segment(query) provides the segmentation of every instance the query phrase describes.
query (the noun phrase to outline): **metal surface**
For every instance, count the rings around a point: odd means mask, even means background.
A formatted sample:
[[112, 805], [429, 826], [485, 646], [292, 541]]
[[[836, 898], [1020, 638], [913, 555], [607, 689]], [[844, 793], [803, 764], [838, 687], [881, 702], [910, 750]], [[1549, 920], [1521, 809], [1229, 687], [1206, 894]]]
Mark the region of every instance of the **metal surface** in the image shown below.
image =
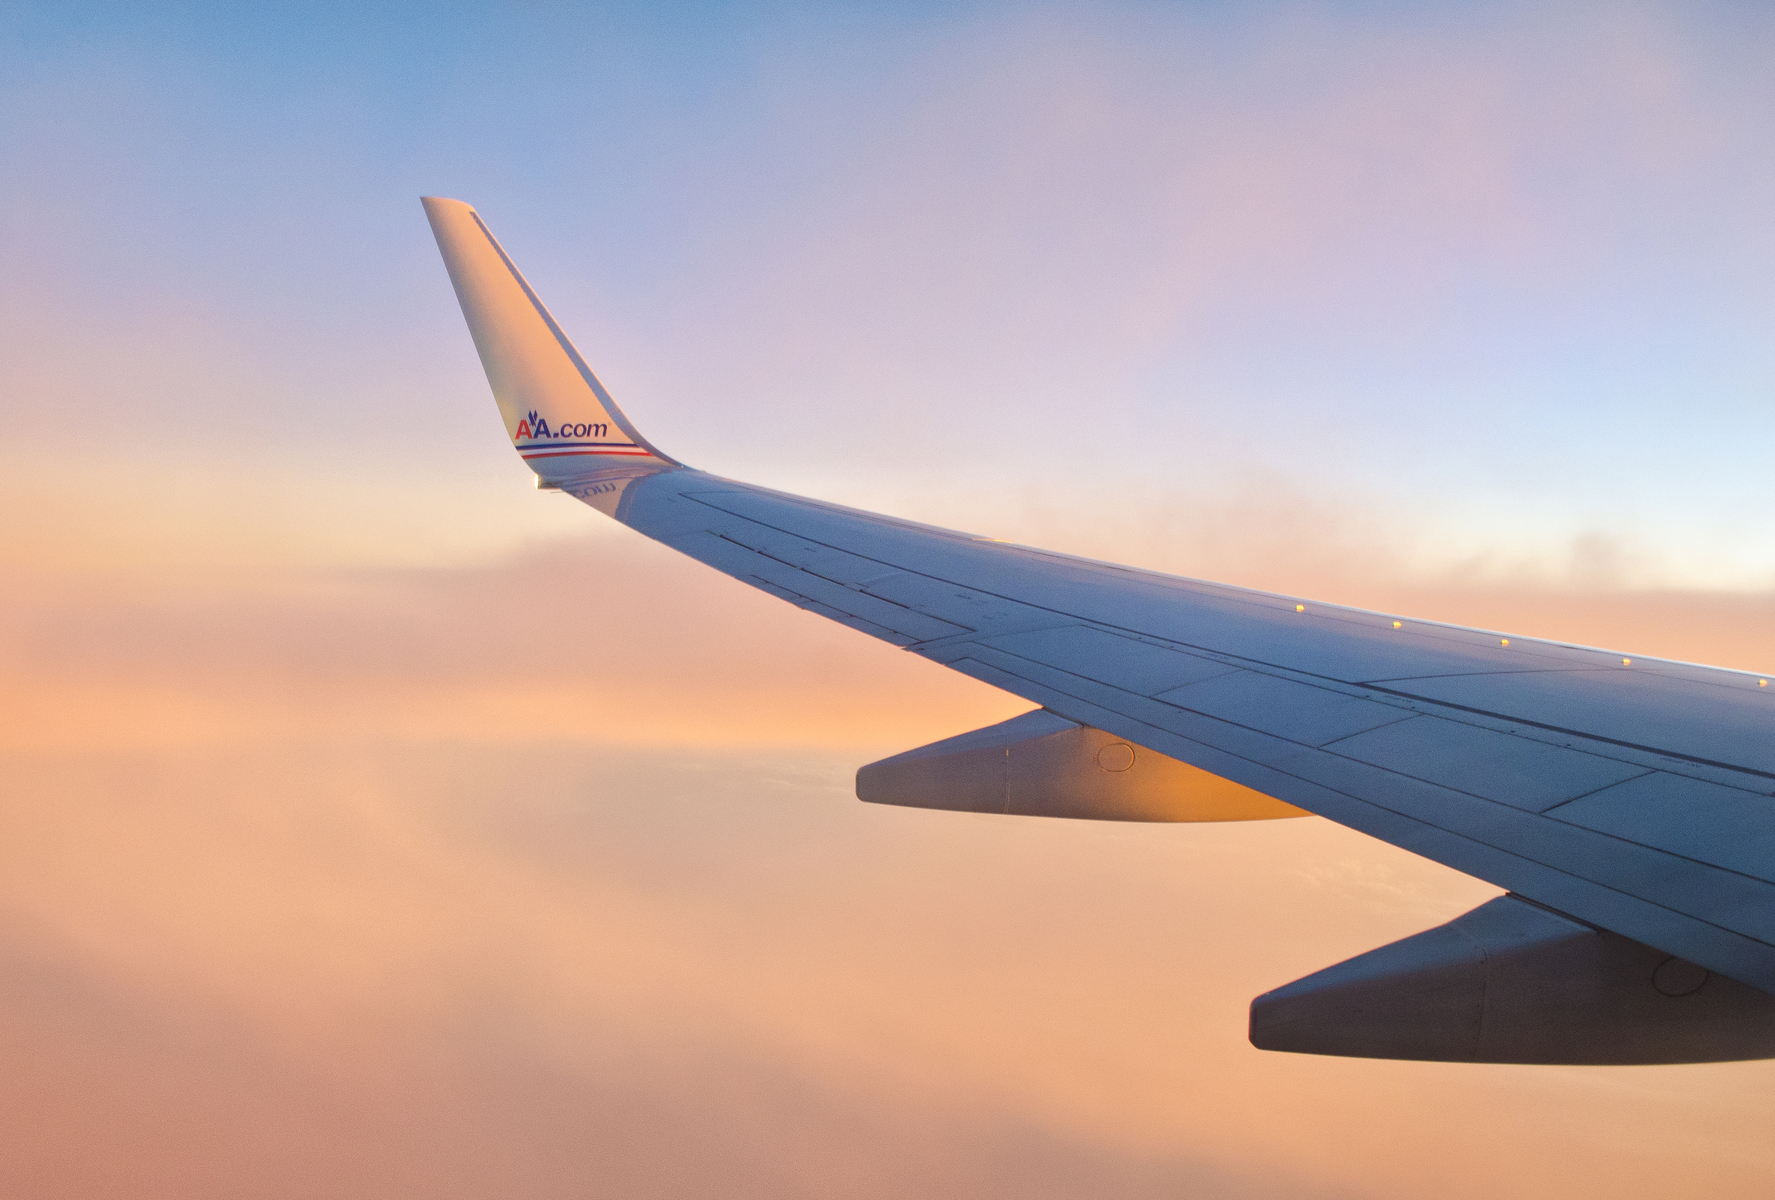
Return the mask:
[[1344, 1056], [1473, 1062], [1593, 1065], [1725, 1061], [1775, 1056], [1775, 998], [1648, 946], [1505, 895], [1449, 923], [1340, 963], [1257, 998], [1250, 1008], [1250, 1041], [1261, 1049]]
[[1043, 709], [992, 726], [934, 743], [865, 766], [857, 772], [856, 795], [866, 802], [959, 811], [1084, 819], [1171, 822], [1259, 820], [1304, 816], [1305, 812], [1098, 729], [1080, 725]]

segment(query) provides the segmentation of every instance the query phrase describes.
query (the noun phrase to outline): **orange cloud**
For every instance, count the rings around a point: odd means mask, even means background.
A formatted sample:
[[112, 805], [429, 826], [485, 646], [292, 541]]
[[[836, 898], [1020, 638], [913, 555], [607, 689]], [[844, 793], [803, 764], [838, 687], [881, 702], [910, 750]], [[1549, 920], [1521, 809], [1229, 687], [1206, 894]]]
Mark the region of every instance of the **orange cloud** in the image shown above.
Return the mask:
[[[492, 566], [347, 571], [223, 572], [183, 579], [162, 574], [21, 578], [0, 604], [0, 747], [138, 746], [388, 738], [504, 743], [591, 739], [624, 745], [825, 746], [892, 751], [1005, 718], [1028, 707], [1021, 701], [791, 607], [623, 530], [598, 535], [524, 553]], [[1111, 529], [1107, 551], [1321, 599], [1505, 631], [1755, 670], [1775, 664], [1775, 637], [1759, 594], [1610, 589], [1580, 572], [1547, 583], [1482, 568], [1406, 571], [1336, 518], [1290, 519], [1234, 506], [1143, 538]], [[1050, 540], [1087, 549], [1090, 529], [1050, 519]]]
[[0, 1085], [11, 1153], [0, 1157], [0, 1191], [25, 1197], [297, 1195], [772, 1195], [1170, 1195], [1419, 1197], [1428, 1178], [1448, 1197], [1617, 1195], [1645, 1186], [1749, 1197], [1768, 1189], [1758, 1104], [1769, 1066], [1574, 1071], [1354, 1062], [1259, 1054], [1242, 1040], [1245, 1000], [1267, 986], [1461, 912], [1492, 889], [1318, 820], [1259, 827], [1126, 827], [884, 809], [851, 800], [843, 752], [621, 750], [598, 745], [358, 745], [7, 755], [0, 821], [0, 1023], [8, 1067]]
[[42, 581], [0, 600], [5, 746], [216, 744], [290, 739], [395, 737], [505, 743], [589, 739], [628, 744], [735, 745], [877, 745], [888, 749], [1002, 719], [1029, 705], [796, 609], [631, 534], [521, 556], [500, 567], [245, 575], [189, 583], [156, 579]]

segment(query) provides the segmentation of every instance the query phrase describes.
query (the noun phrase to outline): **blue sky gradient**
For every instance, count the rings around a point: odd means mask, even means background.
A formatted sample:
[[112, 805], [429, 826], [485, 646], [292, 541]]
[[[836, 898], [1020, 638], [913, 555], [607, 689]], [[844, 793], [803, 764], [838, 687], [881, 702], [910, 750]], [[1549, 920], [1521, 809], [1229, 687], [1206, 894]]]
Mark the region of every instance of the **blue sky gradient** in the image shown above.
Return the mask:
[[[960, 8], [647, 7], [574, 15], [546, 9], [29, 10], [0, 43], [1, 299], [9, 374], [0, 427], [16, 458], [57, 452], [77, 412], [86, 474], [138, 478], [141, 455], [303, 508], [303, 480], [334, 481], [371, 509], [387, 487], [415, 514], [426, 492], [475, 537], [426, 539], [429, 553], [460, 559], [567, 527], [494, 498], [515, 479], [415, 198], [444, 193], [475, 202], [636, 421], [674, 454], [721, 472], [1033, 540], [1045, 532], [1028, 494], [1115, 527], [1280, 494], [1360, 530], [1406, 573], [1483, 561], [1552, 578], [1569, 571], [1574, 540], [1616, 545], [1626, 584], [1760, 588], [1775, 578], [1775, 532], [1769, 529], [1775, 180], [1775, 19], [1751, 6], [1502, 6], [1431, 12], [1393, 6], [983, 6]], [[416, 520], [363, 514], [398, 557]], [[315, 529], [338, 523], [315, 498]], [[510, 534], [477, 516], [493, 504]]]

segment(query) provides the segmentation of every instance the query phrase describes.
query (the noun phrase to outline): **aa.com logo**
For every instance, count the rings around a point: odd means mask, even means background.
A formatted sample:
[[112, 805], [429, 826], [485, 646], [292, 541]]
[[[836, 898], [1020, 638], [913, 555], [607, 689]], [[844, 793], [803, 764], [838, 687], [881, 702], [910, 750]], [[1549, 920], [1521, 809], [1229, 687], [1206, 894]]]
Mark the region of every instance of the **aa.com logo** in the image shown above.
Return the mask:
[[525, 440], [583, 438], [602, 438], [608, 435], [608, 425], [604, 423], [565, 423], [553, 427], [535, 411], [531, 410], [519, 423], [514, 435], [516, 439]]

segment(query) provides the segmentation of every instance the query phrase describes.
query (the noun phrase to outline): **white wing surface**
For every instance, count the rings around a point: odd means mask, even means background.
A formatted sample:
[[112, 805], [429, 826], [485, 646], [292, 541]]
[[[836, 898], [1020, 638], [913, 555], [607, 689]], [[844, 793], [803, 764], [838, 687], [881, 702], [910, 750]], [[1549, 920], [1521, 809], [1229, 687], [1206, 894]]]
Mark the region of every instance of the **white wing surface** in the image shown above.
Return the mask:
[[[1508, 889], [1512, 913], [1551, 910], [1565, 933], [1616, 934], [1646, 950], [1659, 995], [1686, 995], [1673, 980], [1684, 968], [1753, 1016], [1758, 1052], [1775, 1053], [1775, 1010], [1758, 1007], [1775, 988], [1775, 693], [1754, 675], [1394, 617], [1048, 553], [783, 494], [685, 468], [648, 445], [611, 401], [469, 206], [428, 198], [426, 208], [514, 443], [542, 480], [583, 499], [624, 524], [778, 597], [1028, 699], [1053, 714], [1293, 807], [1325, 817]], [[1387, 978], [1440, 979], [1456, 958], [1481, 975], [1475, 1015], [1442, 1015], [1464, 1029], [1492, 1023], [1505, 955], [1473, 931], [1472, 913], [1455, 949], [1419, 948]], [[1424, 1053], [1287, 1037], [1264, 1033], [1282, 1048], [1406, 1057], [1487, 1057], [1501, 1061], [1633, 1061], [1752, 1056], [1739, 1039], [1733, 1052], [1649, 1051], [1618, 1058], [1512, 1047]], [[1368, 955], [1257, 1001], [1252, 1039], [1265, 1012], [1299, 1033], [1323, 1015], [1300, 996], [1355, 986], [1347, 977]], [[1524, 916], [1512, 947], [1556, 936]]]

